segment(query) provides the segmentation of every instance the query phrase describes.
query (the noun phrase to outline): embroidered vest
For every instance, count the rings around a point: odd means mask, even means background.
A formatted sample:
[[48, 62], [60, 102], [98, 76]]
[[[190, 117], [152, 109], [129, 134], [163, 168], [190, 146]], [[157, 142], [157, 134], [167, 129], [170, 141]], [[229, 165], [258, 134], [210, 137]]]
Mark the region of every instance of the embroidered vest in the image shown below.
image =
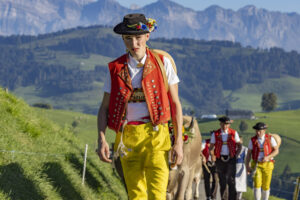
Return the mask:
[[259, 153], [263, 151], [264, 152], [264, 156], [269, 156], [267, 155], [271, 154], [272, 150], [271, 143], [271, 135], [267, 134], [265, 134], [265, 140], [263, 145], [263, 149], [260, 149], [260, 146], [258, 141], [258, 137], [256, 136], [252, 137], [251, 139], [253, 148], [252, 151], [252, 158], [254, 161], [258, 161], [258, 159]]
[[209, 158], [209, 149], [210, 139], [206, 139], [205, 142], [205, 144], [206, 142], [205, 147], [202, 151], [202, 152], [206, 159], [207, 162]]
[[216, 157], [216, 158], [220, 158], [221, 154], [222, 145], [228, 145], [230, 157], [233, 158], [235, 156], [236, 152], [236, 148], [235, 133], [236, 131], [230, 128], [228, 130], [228, 137], [227, 141], [223, 143], [222, 139], [221, 130], [222, 129], [218, 129], [215, 133], [215, 142], [216, 140], [215, 146], [214, 153]]
[[[147, 56], [144, 66], [142, 78], [142, 87], [150, 116], [152, 124], [155, 126], [162, 123], [166, 123], [170, 118], [170, 108], [168, 96], [164, 83], [161, 70], [156, 60], [150, 50], [147, 48], [146, 52]], [[109, 63], [109, 67], [111, 78], [111, 88], [109, 108], [108, 121], [108, 127], [112, 129], [117, 132], [119, 131], [123, 121], [125, 118], [125, 111], [127, 107], [127, 104], [133, 92], [127, 61], [127, 54], [126, 54]], [[159, 55], [162, 60], [163, 60], [163, 56]]]

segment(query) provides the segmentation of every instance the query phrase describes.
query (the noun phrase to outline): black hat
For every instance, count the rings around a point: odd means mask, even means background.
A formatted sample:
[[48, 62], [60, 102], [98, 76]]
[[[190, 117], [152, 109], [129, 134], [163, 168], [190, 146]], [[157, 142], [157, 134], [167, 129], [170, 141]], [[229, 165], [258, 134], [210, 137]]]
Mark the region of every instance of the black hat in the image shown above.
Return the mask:
[[233, 122], [233, 120], [230, 120], [230, 118], [226, 116], [222, 116], [224, 117], [220, 117], [218, 120], [223, 123], [228, 124], [234, 123]]
[[146, 19], [145, 15], [143, 14], [134, 13], [132, 14], [128, 14], [124, 16], [123, 21], [115, 26], [113, 30], [114, 30], [115, 33], [120, 34], [133, 35], [137, 35], [149, 33], [156, 29], [157, 25], [156, 26], [156, 21], [153, 19]]
[[267, 125], [266, 124], [262, 122], [258, 122], [254, 127], [253, 125], [253, 129], [258, 130], [260, 130], [267, 129]]

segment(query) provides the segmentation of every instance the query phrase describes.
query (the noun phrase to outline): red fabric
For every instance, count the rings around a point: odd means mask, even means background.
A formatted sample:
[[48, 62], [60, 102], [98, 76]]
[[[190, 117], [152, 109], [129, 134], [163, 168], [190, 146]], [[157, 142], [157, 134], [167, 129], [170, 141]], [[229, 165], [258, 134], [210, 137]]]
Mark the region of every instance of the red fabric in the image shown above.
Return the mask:
[[[230, 128], [228, 130], [228, 135], [227, 144], [229, 149], [230, 157], [234, 157], [236, 153], [236, 148], [235, 133], [236, 131]], [[216, 158], [220, 158], [221, 154], [222, 145], [223, 145], [222, 137], [221, 133], [221, 129], [218, 129], [215, 133], [215, 142], [216, 140], [215, 146], [214, 153], [216, 157]]]
[[[166, 89], [164, 85], [164, 81], [161, 73], [160, 68], [155, 58], [151, 52], [147, 48], [147, 58], [145, 62], [143, 73], [142, 86], [143, 92], [144, 92], [152, 124], [157, 125], [162, 123], [166, 123], [170, 118], [170, 108], [169, 101]], [[127, 54], [126, 54], [109, 63], [109, 67], [111, 78], [111, 88], [109, 108], [108, 123], [108, 127], [118, 132], [120, 128], [122, 123], [122, 119], [124, 119], [126, 107], [133, 90], [127, 64]], [[163, 62], [163, 57], [161, 54], [160, 56]]]
[[[130, 125], [138, 125], [148, 123], [145, 121], [131, 121], [126, 124]], [[150, 116], [146, 116], [148, 117], [143, 117], [140, 119], [143, 119], [150, 120]]]
[[[254, 161], [258, 161], [259, 152], [260, 148], [257, 135], [251, 138], [253, 148], [252, 151], [252, 158]], [[264, 156], [269, 156], [267, 155], [271, 154], [272, 150], [271, 141], [271, 135], [267, 134], [265, 134], [265, 141], [263, 146], [264, 150]]]
[[206, 159], [206, 161], [208, 161], [209, 155], [209, 149], [210, 139], [206, 139], [205, 142], [205, 144], [206, 142], [205, 147], [202, 151], [202, 152]]

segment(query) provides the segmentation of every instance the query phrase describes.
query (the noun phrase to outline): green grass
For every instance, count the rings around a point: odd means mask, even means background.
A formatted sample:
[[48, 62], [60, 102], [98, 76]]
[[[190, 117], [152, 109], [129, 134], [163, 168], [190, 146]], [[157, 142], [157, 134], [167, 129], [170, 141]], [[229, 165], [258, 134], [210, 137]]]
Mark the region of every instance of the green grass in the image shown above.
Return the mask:
[[60, 95], [54, 94], [49, 94], [41, 95], [42, 91], [34, 86], [20, 87], [13, 91], [14, 94], [26, 100], [28, 104], [32, 105], [36, 103], [46, 103], [51, 104], [54, 108], [59, 109], [71, 110], [75, 110], [79, 112], [92, 113], [96, 111], [99, 107], [100, 103], [102, 99], [102, 89], [103, 83], [99, 82], [94, 82], [93, 85], [94, 88], [91, 90], [78, 92], [66, 93]]
[[[254, 194], [252, 188], [248, 187], [247, 190], [248, 191], [243, 193], [243, 198], [247, 200], [253, 200], [254, 198]], [[270, 195], [269, 200], [280, 200], [283, 198], [273, 197], [275, 196], [271, 196]]]
[[[62, 65], [69, 69], [73, 68], [78, 67], [82, 70], [94, 70], [95, 66], [97, 65], [104, 66], [106, 67], [109, 62], [113, 60], [112, 58], [104, 56], [98, 54], [84, 55], [79, 55], [72, 53], [63, 51], [47, 52], [42, 52], [44, 51], [36, 53], [37, 61], [42, 62], [40, 63], [51, 64]], [[51, 59], [48, 58], [51, 57]]]
[[[81, 183], [82, 168], [85, 143], [79, 139], [67, 123], [61, 126], [56, 124], [44, 116], [42, 111], [38, 111], [30, 107], [23, 101], [7, 93], [0, 89], [0, 176], [0, 199], [34, 199], [38, 200], [43, 199], [85, 199], [90, 200], [99, 199], [103, 200], [120, 199], [127, 199], [125, 191], [120, 181], [114, 174], [109, 164], [101, 163], [95, 153], [93, 148], [89, 148], [88, 155], [86, 177], [86, 181], [84, 187]], [[86, 118], [82, 118], [83, 122], [89, 116], [85, 116]]]
[[257, 112], [261, 111], [261, 105], [260, 107], [261, 99], [263, 93], [270, 92], [274, 92], [277, 96], [278, 109], [294, 109], [300, 107], [300, 79], [291, 77], [284, 77], [279, 79], [268, 79], [260, 84], [247, 84], [242, 88], [235, 91], [224, 91], [224, 95], [230, 102], [232, 108], [239, 109], [246, 109], [251, 110]]

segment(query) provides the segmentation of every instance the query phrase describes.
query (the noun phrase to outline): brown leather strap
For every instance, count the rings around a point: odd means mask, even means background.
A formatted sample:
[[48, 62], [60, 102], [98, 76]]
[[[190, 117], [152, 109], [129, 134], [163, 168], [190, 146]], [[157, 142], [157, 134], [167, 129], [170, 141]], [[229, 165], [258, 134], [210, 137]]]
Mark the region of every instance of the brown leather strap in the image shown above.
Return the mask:
[[152, 52], [155, 58], [159, 65], [164, 81], [164, 83], [167, 93], [168, 91], [168, 81], [166, 75], [166, 71], [163, 63], [161, 59], [158, 54], [154, 51], [152, 49]]

